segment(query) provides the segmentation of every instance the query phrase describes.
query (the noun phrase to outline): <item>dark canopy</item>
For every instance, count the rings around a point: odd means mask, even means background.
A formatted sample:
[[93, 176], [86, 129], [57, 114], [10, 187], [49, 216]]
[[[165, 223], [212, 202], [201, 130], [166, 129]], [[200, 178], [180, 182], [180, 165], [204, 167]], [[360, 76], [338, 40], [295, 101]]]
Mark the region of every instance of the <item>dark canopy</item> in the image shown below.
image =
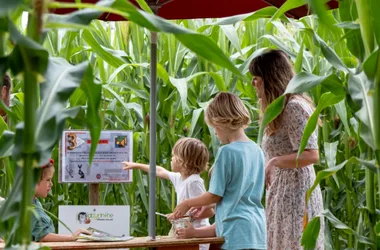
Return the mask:
[[[150, 4], [162, 4], [162, 7], [158, 11], [158, 15], [166, 19], [185, 19], [208, 18], [213, 18], [226, 17], [241, 14], [250, 13], [269, 6], [279, 7], [287, 0], [146, 0]], [[289, 11], [287, 14], [292, 17], [297, 18], [310, 14], [309, 10], [306, 5]], [[115, 15], [103, 15], [100, 19], [111, 21], [119, 21], [124, 20], [122, 17]], [[331, 8], [338, 8], [338, 0], [330, 0], [327, 5]], [[62, 14], [73, 11], [73, 9], [60, 9], [53, 12], [58, 14]], [[85, 3], [95, 3], [99, 0], [81, 0]], [[61, 2], [75, 2], [75, 0], [58, 0]], [[136, 3], [134, 0], [130, 1]]]

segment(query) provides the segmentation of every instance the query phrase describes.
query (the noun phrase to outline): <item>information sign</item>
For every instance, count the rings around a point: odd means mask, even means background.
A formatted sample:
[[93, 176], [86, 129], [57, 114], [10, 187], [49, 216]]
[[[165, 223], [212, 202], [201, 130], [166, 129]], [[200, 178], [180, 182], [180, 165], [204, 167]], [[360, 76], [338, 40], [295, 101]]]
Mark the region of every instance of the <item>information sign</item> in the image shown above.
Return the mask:
[[132, 149], [133, 135], [132, 131], [102, 131], [97, 147], [95, 155], [91, 167], [89, 164], [89, 155], [91, 144], [91, 139], [89, 131], [77, 130], [78, 131], [71, 130], [69, 131], [63, 131], [60, 148], [60, 168], [60, 182], [66, 182], [89, 183], [107, 183], [132, 182], [132, 170], [126, 171], [121, 169], [123, 166], [122, 161], [132, 161]]

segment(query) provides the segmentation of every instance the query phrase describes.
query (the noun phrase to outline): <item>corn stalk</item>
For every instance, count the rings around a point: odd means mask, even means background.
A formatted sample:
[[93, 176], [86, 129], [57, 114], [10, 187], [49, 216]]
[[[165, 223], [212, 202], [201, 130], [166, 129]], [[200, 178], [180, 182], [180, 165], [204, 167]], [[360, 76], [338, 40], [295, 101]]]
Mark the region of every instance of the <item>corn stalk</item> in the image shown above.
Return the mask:
[[[369, 79], [373, 81], [374, 86], [373, 93], [373, 110], [371, 110], [374, 121], [373, 137], [375, 158], [377, 163], [377, 168], [378, 180], [380, 180], [379, 174], [380, 172], [380, 120], [378, 113], [380, 106], [380, 56], [379, 52], [374, 55], [375, 52], [376, 36], [373, 19], [376, 19], [374, 11], [375, 6], [375, 2], [370, 0], [356, 0], [356, 3], [358, 11], [359, 21], [362, 35], [365, 49], [365, 57], [367, 60], [370, 56], [375, 56], [374, 66], [376, 74], [368, 77]], [[374, 184], [375, 178], [375, 174], [371, 171], [366, 170], [366, 184], [367, 206], [369, 213], [369, 220], [371, 221], [370, 228], [370, 234], [371, 238], [375, 243], [377, 238], [375, 233], [376, 217], [375, 208], [376, 210], [376, 195], [375, 197], [376, 190]], [[376, 44], [380, 45], [380, 40], [378, 40]], [[379, 186], [380, 188], [380, 181]]]
[[[35, 139], [36, 117], [36, 111], [39, 105], [38, 72], [34, 71], [32, 66], [33, 62], [27, 57], [27, 51], [21, 48], [20, 52], [24, 67], [23, 73], [24, 77], [24, 92], [29, 94], [25, 96], [24, 115], [24, 124], [22, 152], [21, 154], [22, 160], [21, 166], [22, 168], [22, 180], [23, 184], [20, 217], [20, 225], [23, 229], [20, 233], [20, 242], [23, 247], [28, 246], [31, 240], [31, 229], [30, 225], [31, 221], [31, 211], [30, 209], [34, 193], [33, 186], [34, 188], [34, 173], [33, 168], [36, 161]], [[39, 25], [42, 21], [42, 17], [41, 13], [44, 4], [43, 0], [37, 0], [32, 3], [33, 5], [32, 11], [29, 15], [29, 20], [27, 28], [27, 35], [37, 43], [39, 43], [41, 30]]]

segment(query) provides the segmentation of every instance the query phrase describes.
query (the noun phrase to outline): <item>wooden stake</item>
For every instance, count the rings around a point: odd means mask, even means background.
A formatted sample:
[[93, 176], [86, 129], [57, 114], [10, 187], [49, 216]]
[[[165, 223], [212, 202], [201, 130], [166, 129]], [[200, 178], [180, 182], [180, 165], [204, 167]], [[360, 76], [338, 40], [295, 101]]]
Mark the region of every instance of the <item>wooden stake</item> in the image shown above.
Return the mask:
[[89, 183], [89, 205], [99, 205], [99, 201], [100, 197], [99, 192], [99, 184], [97, 184]]

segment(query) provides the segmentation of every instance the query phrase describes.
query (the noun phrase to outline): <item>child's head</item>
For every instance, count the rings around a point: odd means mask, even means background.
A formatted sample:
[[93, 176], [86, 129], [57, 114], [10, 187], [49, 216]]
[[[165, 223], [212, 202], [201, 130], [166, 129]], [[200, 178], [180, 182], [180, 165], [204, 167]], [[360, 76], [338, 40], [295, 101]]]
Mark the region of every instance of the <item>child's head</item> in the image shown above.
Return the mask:
[[193, 138], [182, 138], [177, 141], [173, 148], [172, 153], [173, 157], [172, 158], [172, 170], [175, 172], [183, 172], [187, 175], [195, 174], [199, 174], [206, 170], [209, 159], [209, 154], [207, 148], [204, 143], [197, 139]]
[[215, 128], [218, 128], [226, 132], [235, 131], [241, 128], [247, 128], [251, 121], [250, 118], [250, 114], [248, 110], [243, 103], [240, 98], [235, 95], [231, 93], [226, 92], [222, 92], [216, 95], [216, 96], [207, 107], [205, 115], [206, 122], [211, 126]]
[[52, 180], [54, 173], [55, 169], [54, 168], [54, 160], [50, 159], [49, 163], [41, 167], [41, 172], [40, 179], [36, 186], [35, 191], [35, 196], [38, 197], [42, 198], [46, 198], [53, 185]]
[[[2, 82], [1, 87], [1, 98], [4, 103], [7, 107], [9, 107], [11, 90], [11, 80], [8, 74], [6, 73], [3, 78], [1, 82]], [[6, 114], [4, 110], [0, 108], [0, 114], [1, 116], [5, 116]]]

